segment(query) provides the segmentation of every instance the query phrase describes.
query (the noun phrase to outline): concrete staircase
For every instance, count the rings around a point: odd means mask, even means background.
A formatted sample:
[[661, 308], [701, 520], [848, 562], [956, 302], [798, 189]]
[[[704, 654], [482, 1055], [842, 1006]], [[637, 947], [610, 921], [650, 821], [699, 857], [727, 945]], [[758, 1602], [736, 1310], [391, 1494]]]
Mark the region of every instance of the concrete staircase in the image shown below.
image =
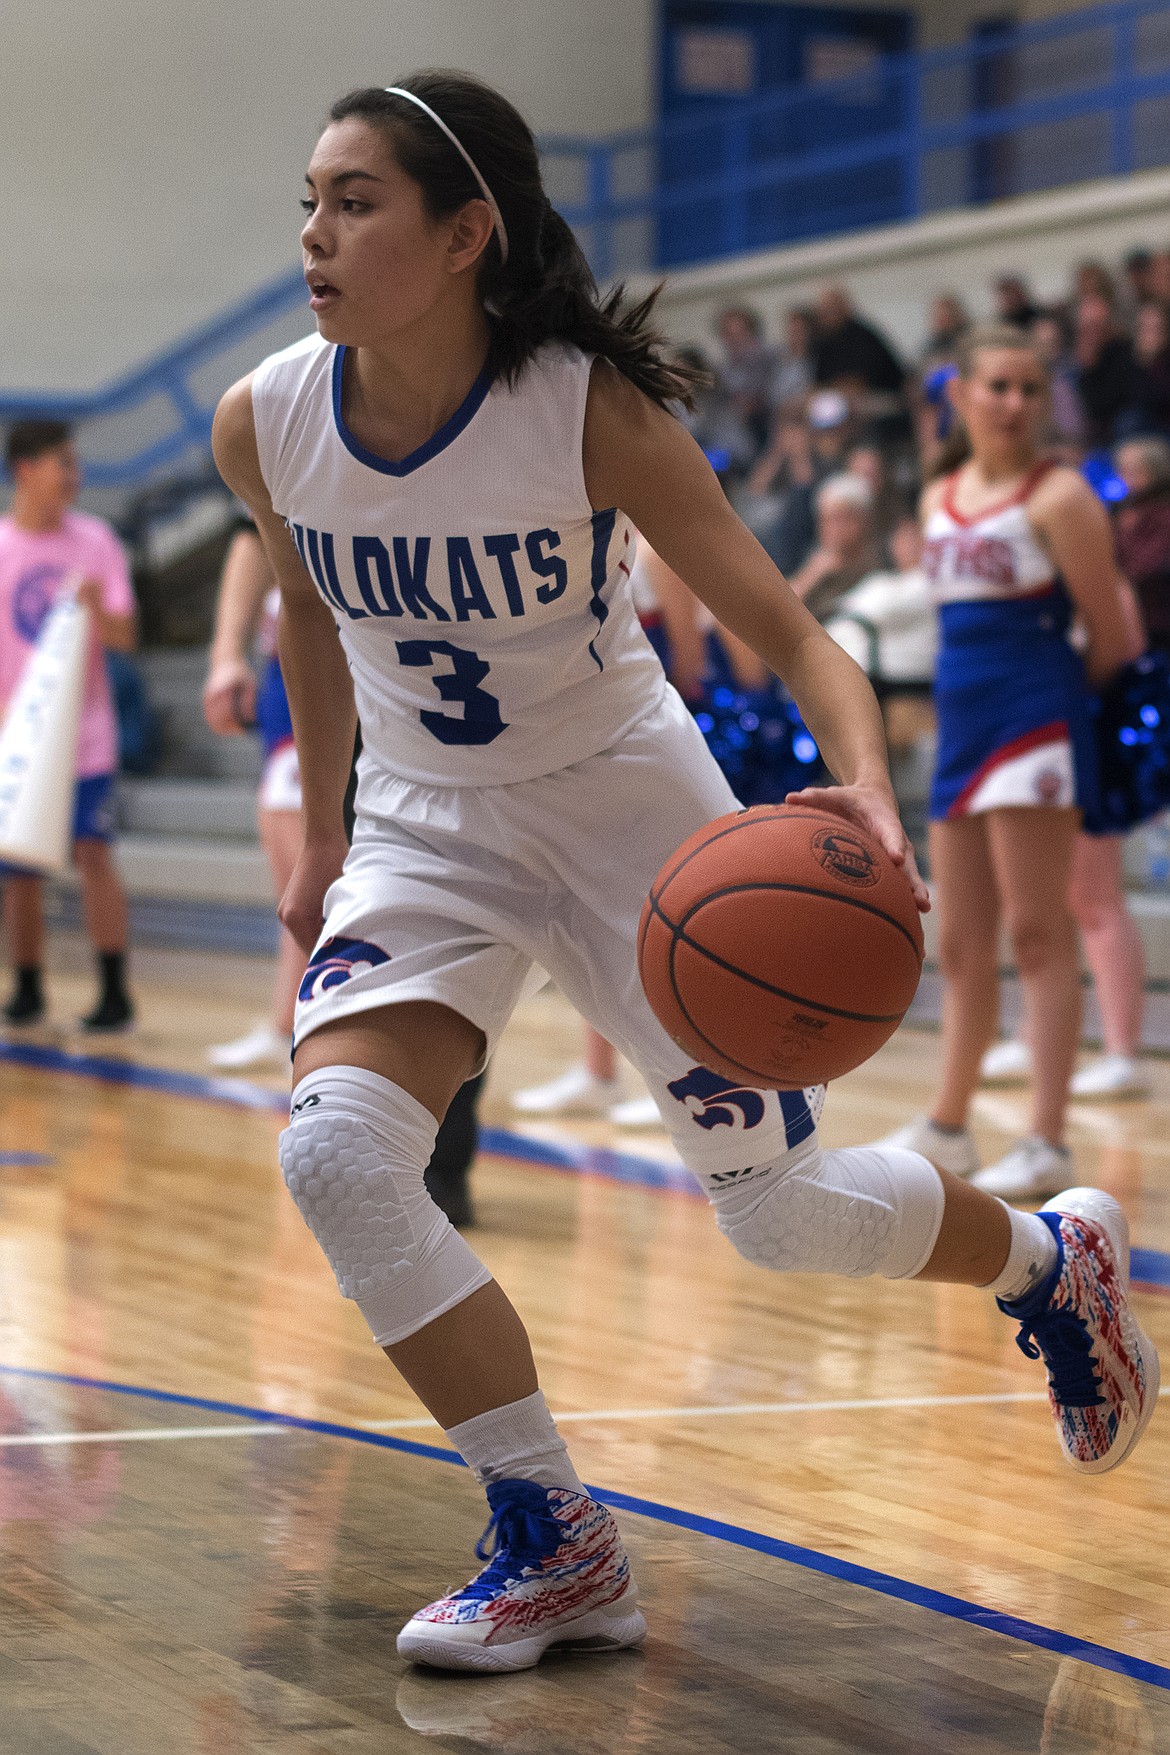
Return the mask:
[[119, 786], [119, 863], [132, 896], [272, 907], [271, 881], [257, 836], [255, 794], [261, 767], [260, 745], [256, 736], [220, 737], [209, 731], [202, 714], [201, 694], [206, 668], [206, 653], [199, 648], [144, 652], [139, 659], [149, 694], [163, 716], [164, 746], [159, 773], [148, 778], [123, 777]]
[[170, 779], [249, 782], [254, 790], [261, 768], [260, 743], [256, 736], [219, 737], [208, 728], [203, 717], [201, 697], [208, 656], [203, 648], [182, 648], [173, 650], [148, 650], [135, 655], [151, 699], [164, 718], [164, 750], [158, 773]]
[[116, 854], [130, 895], [253, 904], [270, 910], [274, 902], [267, 864], [256, 835], [255, 782], [220, 778], [124, 778], [119, 786], [120, 835]]

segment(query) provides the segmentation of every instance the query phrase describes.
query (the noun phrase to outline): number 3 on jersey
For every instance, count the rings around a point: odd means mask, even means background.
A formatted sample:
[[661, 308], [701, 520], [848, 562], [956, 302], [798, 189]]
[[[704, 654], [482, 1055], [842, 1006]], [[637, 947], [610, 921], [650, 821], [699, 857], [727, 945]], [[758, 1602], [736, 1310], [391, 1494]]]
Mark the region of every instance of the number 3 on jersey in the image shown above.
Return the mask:
[[436, 672], [431, 678], [442, 701], [463, 704], [462, 716], [429, 710], [420, 711], [421, 722], [430, 733], [445, 745], [485, 745], [495, 740], [507, 727], [502, 718], [498, 699], [478, 686], [489, 673], [489, 665], [470, 650], [459, 648], [444, 640], [412, 640], [396, 642], [399, 661], [407, 667], [432, 667], [440, 657], [450, 660], [451, 669]]

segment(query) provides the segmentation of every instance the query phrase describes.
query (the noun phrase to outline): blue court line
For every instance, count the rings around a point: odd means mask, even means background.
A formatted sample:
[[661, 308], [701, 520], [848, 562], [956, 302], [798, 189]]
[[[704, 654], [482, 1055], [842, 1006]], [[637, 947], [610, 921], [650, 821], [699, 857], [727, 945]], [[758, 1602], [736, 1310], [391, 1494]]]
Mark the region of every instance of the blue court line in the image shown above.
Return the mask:
[[1131, 1278], [1135, 1283], [1159, 1287], [1170, 1287], [1170, 1254], [1147, 1248], [1131, 1246], [1130, 1257]]
[[[240, 1079], [207, 1077], [115, 1058], [69, 1052], [46, 1045], [0, 1041], [0, 1060], [39, 1070], [61, 1072], [197, 1100], [217, 1102], [250, 1110], [288, 1115], [288, 1096]], [[502, 1128], [485, 1126], [480, 1129], [481, 1151], [560, 1171], [599, 1176], [610, 1181], [704, 1197], [686, 1167], [601, 1147], [534, 1139]], [[1137, 1247], [1131, 1249], [1131, 1276], [1138, 1286], [1170, 1289], [1170, 1253]], [[24, 1165], [47, 1162], [33, 1154], [0, 1154], [0, 1168], [19, 1158]]]
[[498, 1127], [480, 1126], [479, 1149], [486, 1153], [529, 1162], [549, 1168], [599, 1176], [607, 1180], [688, 1194], [705, 1199], [696, 1180], [684, 1166], [600, 1147], [570, 1142], [552, 1142], [537, 1139]]
[[0, 1150], [0, 1168], [14, 1168], [37, 1167], [49, 1165], [55, 1161], [49, 1156], [43, 1153]]
[[[0, 1042], [0, 1060], [46, 1072], [67, 1072], [110, 1085], [128, 1085], [145, 1090], [278, 1114], [288, 1114], [288, 1096], [250, 1083], [245, 1079], [211, 1079], [197, 1072], [175, 1072], [169, 1067], [150, 1067], [137, 1060], [118, 1060], [107, 1055], [77, 1055], [36, 1042]], [[658, 1158], [641, 1158], [629, 1151], [528, 1137], [503, 1127], [480, 1127], [480, 1150], [554, 1171], [571, 1171], [577, 1176], [601, 1176], [607, 1181], [704, 1197], [686, 1164], [662, 1164]], [[1170, 1254], [1162, 1250], [1130, 1250], [1130, 1272], [1138, 1286], [1170, 1286]], [[34, 1153], [0, 1155], [0, 1167], [21, 1160], [21, 1164], [48, 1164]]]
[[165, 1094], [223, 1103], [252, 1110], [273, 1110], [288, 1115], [288, 1097], [242, 1080], [206, 1077], [117, 1058], [69, 1052], [48, 1045], [2, 1041], [0, 1045], [0, 1061], [44, 1071], [63, 1072], [92, 1078], [102, 1082], [158, 1091]]
[[[597, 1500], [616, 1509], [779, 1559], [793, 1565], [919, 1607], [1170, 1692], [1170, 1668], [863, 1566], [755, 1531], [622, 1492], [591, 1486], [587, 1489]], [[463, 1460], [455, 1451], [335, 1422], [321, 1421], [235, 1403], [80, 1375], [0, 1364], [0, 1375], [105, 1391], [166, 1404], [231, 1415], [281, 1428], [341, 1438], [463, 1468]]]

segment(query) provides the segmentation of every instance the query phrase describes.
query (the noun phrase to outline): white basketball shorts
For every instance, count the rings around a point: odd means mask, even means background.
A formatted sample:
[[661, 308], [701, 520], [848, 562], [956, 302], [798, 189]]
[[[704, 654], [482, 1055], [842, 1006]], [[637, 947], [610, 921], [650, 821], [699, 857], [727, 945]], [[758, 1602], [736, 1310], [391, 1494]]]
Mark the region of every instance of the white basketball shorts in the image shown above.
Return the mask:
[[700, 1174], [768, 1162], [812, 1135], [804, 1095], [740, 1088], [692, 1062], [662, 1029], [644, 997], [636, 969], [636, 932], [644, 900], [658, 869], [686, 837], [738, 804], [677, 693], [669, 689], [663, 702], [609, 751], [531, 781], [483, 788], [439, 788], [402, 780], [392, 786], [392, 816], [369, 816], [359, 811], [352, 848], [342, 875], [326, 894], [324, 931], [302, 982], [294, 1025], [298, 1042], [325, 1022], [397, 1002], [423, 999], [445, 1004], [483, 1031], [489, 1054], [522, 994], [536, 990], [546, 970], [575, 1007], [628, 1058], [644, 1078], [684, 1161]]

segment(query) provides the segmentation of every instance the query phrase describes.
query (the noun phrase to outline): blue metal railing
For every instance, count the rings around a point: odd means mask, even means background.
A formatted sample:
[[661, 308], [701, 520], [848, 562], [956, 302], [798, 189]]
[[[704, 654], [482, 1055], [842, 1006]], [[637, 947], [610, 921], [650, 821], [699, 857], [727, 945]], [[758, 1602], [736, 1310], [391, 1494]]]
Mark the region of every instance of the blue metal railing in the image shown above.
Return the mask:
[[[230, 374], [211, 397], [199, 393], [194, 381], [201, 370], [229, 357], [232, 352], [270, 328], [276, 320], [306, 305], [307, 293], [300, 269], [287, 273], [118, 380], [94, 392], [74, 394], [19, 392], [0, 394], [0, 420], [7, 422], [34, 415], [57, 417], [78, 424], [84, 434], [94, 423], [114, 422], [119, 416], [134, 415], [161, 397], [166, 405], [161, 435], [143, 440], [141, 432], [131, 432], [128, 454], [94, 457], [84, 444], [86, 485], [95, 488], [119, 488], [142, 484], [183, 460], [189, 454], [205, 454], [209, 445], [215, 402], [231, 380]], [[305, 310], [304, 333], [312, 327]]]
[[[585, 239], [599, 279], [637, 268], [664, 266], [901, 219], [976, 199], [965, 159], [983, 142], [1010, 149], [998, 181], [982, 198], [995, 198], [1170, 163], [1170, 7], [1165, 0], [1119, 0], [946, 49], [881, 57], [872, 68], [837, 84], [800, 87], [720, 105], [710, 113], [600, 142], [560, 136], [543, 142], [546, 165], [589, 191], [583, 199], [560, 200], [561, 211]], [[814, 110], [868, 111], [871, 125], [836, 144], [810, 150], [791, 145], [807, 129]], [[650, 167], [644, 187], [618, 198], [613, 189], [621, 159], [639, 151]], [[1003, 67], [1013, 99], [980, 106], [975, 99], [979, 69]], [[652, 241], [642, 260], [630, 260], [621, 245], [621, 230], [639, 226]], [[702, 174], [676, 177], [671, 166], [703, 157], [709, 168]], [[866, 177], [883, 185], [867, 203], [881, 211], [864, 217]]]
[[[1122, 0], [929, 53], [886, 56], [847, 80], [714, 105], [704, 116], [598, 140], [546, 138], [542, 150], [552, 197], [581, 237], [599, 279], [918, 216], [929, 211], [1170, 163], [1170, 4], [1165, 0]], [[48, 411], [78, 422], [90, 487], [124, 490], [206, 457], [214, 403], [229, 381], [266, 353], [310, 328], [301, 273], [293, 270], [131, 373], [91, 395], [0, 394], [0, 421]], [[809, 147], [805, 136], [824, 137], [826, 113], [843, 118], [836, 143]]]

